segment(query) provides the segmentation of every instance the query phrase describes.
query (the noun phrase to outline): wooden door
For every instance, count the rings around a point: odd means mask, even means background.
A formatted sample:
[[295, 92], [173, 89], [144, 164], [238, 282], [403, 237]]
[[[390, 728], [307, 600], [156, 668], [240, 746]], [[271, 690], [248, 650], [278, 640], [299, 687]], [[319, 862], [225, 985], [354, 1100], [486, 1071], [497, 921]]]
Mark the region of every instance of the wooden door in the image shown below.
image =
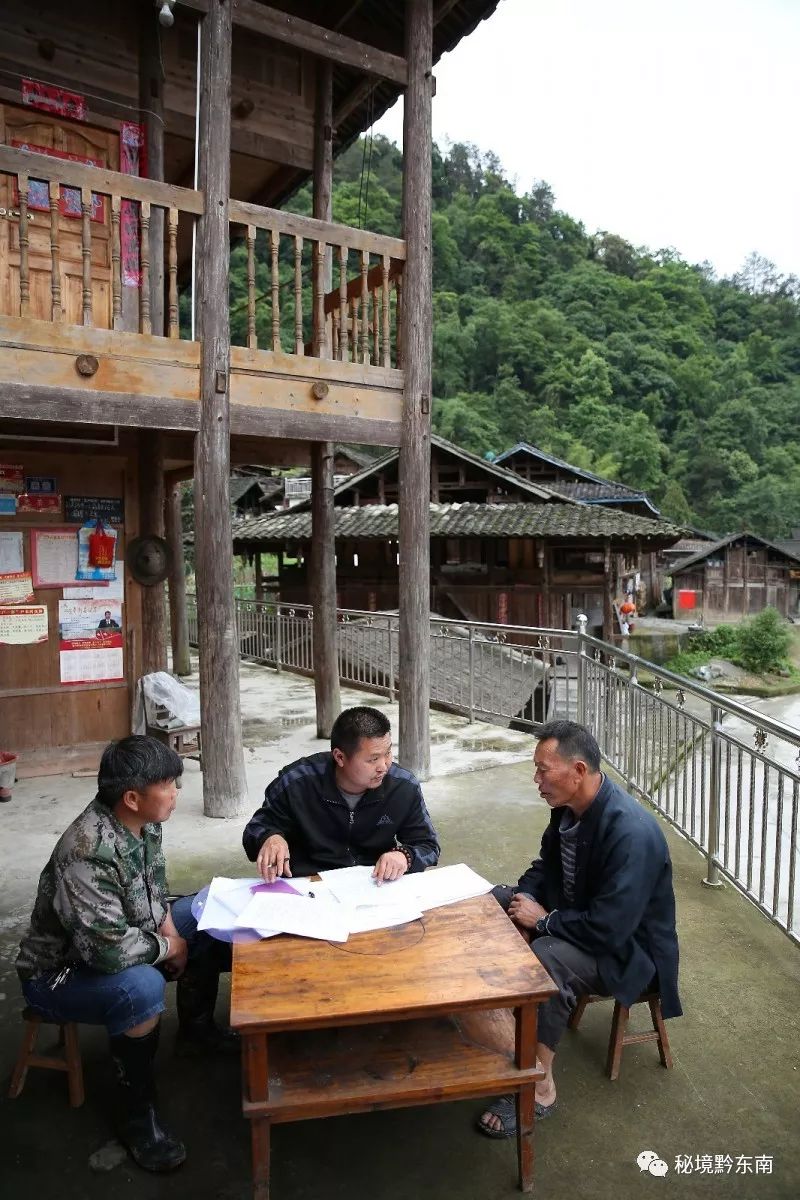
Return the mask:
[[[29, 109], [3, 104], [0, 108], [0, 141], [12, 146], [119, 170], [119, 133], [57, 118]], [[81, 219], [80, 190], [62, 187], [58, 221], [62, 321], [81, 325], [83, 318]], [[29, 186], [29, 244], [30, 316], [35, 319], [52, 320], [50, 220], [47, 183], [32, 180]], [[0, 206], [8, 214], [0, 219], [0, 313], [19, 316], [19, 236], [18, 193], [15, 178], [0, 174]], [[111, 224], [110, 199], [94, 194], [91, 219], [92, 315], [95, 327], [110, 328], [112, 312], [111, 285]]]

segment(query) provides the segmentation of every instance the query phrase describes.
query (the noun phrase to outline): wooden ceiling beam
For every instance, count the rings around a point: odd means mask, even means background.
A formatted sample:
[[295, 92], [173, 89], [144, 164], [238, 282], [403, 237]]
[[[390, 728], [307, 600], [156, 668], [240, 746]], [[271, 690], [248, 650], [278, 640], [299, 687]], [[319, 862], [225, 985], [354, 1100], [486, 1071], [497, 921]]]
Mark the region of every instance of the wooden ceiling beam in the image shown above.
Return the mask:
[[[288, 44], [300, 50], [405, 86], [408, 78], [407, 64], [403, 57], [386, 52], [330, 29], [263, 5], [256, 0], [237, 0], [233, 13], [234, 24], [277, 41]], [[208, 0], [181, 0], [182, 5], [203, 13], [208, 12]]]

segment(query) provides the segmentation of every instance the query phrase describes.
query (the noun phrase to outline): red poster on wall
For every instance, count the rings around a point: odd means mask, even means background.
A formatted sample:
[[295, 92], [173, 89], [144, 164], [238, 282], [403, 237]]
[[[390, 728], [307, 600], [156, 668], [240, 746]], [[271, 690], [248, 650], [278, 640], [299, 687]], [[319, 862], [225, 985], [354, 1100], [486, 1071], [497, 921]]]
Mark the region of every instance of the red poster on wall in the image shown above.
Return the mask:
[[[123, 286], [137, 287], [141, 284], [139, 219], [138, 206], [133, 201], [123, 200], [121, 207], [121, 270]], [[120, 173], [137, 176], [147, 175], [144, 160], [144, 127], [134, 122], [122, 122], [120, 128]]]
[[63, 117], [82, 121], [86, 120], [86, 102], [83, 96], [37, 80], [23, 78], [21, 83], [22, 101], [23, 105]]

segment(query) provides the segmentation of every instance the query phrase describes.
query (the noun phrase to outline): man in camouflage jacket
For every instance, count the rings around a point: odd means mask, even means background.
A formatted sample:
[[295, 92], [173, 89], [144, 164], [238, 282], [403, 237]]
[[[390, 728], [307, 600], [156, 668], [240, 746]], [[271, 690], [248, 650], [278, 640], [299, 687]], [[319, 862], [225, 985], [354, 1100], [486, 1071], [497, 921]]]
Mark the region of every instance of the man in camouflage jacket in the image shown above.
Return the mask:
[[22, 982], [81, 963], [102, 974], [114, 974], [135, 965], [164, 963], [169, 957], [169, 940], [161, 930], [168, 916], [166, 875], [160, 823], [144, 825], [140, 839], [123, 826], [108, 807], [95, 798], [62, 835], [42, 873], [29, 930], [21, 944], [16, 966]]
[[16, 964], [26, 1002], [49, 1020], [106, 1025], [120, 1085], [124, 1112], [119, 1133], [137, 1163], [151, 1171], [170, 1171], [186, 1159], [183, 1144], [163, 1129], [156, 1113], [153, 1068], [167, 979], [178, 979], [179, 1036], [185, 1049], [228, 1049], [230, 1042], [212, 1020], [220, 969], [229, 964], [229, 950], [198, 931], [191, 910], [191, 895], [169, 906], [160, 826], [174, 811], [183, 763], [175, 752], [152, 737], [133, 736], [107, 746], [101, 761], [97, 796], [62, 835], [42, 873], [29, 929], [22, 941]]

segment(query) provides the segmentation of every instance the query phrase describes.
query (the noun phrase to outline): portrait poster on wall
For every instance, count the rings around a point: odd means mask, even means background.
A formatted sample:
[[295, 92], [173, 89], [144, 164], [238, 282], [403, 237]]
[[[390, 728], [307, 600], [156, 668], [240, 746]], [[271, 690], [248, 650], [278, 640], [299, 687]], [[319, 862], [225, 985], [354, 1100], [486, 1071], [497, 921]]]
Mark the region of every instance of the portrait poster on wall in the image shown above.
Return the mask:
[[61, 600], [58, 607], [59, 626], [60, 676], [62, 684], [123, 680], [123, 665], [122, 605], [119, 600]]

